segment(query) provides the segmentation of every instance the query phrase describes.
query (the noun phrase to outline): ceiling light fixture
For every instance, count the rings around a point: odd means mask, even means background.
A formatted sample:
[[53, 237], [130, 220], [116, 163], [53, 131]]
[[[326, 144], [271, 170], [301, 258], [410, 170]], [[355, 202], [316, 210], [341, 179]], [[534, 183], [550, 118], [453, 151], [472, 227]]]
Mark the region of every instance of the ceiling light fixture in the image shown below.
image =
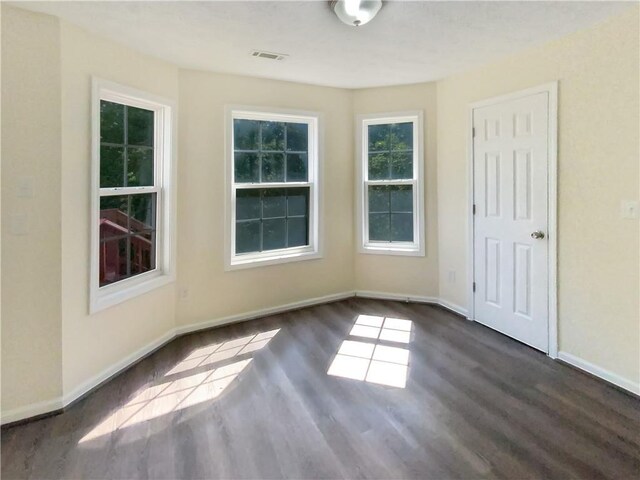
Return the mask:
[[331, 0], [330, 6], [338, 18], [344, 23], [348, 25], [357, 27], [365, 24], [372, 20], [382, 7], [382, 0]]

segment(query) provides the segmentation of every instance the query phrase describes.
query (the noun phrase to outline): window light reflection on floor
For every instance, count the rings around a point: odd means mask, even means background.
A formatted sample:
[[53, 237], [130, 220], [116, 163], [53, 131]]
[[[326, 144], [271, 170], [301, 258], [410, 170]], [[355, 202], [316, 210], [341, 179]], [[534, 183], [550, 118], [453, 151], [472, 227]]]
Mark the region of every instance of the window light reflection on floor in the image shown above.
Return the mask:
[[[350, 332], [350, 337], [359, 337], [367, 339], [366, 341], [347, 340], [343, 341], [327, 373], [331, 375], [400, 388], [405, 388], [407, 378], [409, 362], [409, 350], [403, 347], [410, 342], [412, 326], [412, 321], [397, 318], [366, 315], [359, 315]], [[403, 344], [402, 346], [390, 345], [386, 343]]]
[[[137, 424], [217, 398], [238, 376], [252, 361], [251, 354], [265, 347], [280, 330], [276, 329], [270, 331], [231, 340], [213, 345], [204, 346], [193, 351], [153, 385], [146, 388], [85, 435], [79, 442], [82, 443], [133, 425]], [[242, 360], [221, 364], [235, 357], [241, 356]]]

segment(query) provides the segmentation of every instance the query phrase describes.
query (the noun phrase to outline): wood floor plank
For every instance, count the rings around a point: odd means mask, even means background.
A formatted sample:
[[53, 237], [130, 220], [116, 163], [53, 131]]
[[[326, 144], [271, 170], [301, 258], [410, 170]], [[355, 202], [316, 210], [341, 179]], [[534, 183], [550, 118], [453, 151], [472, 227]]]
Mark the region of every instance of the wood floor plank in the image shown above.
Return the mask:
[[[469, 322], [441, 308], [418, 304], [354, 298], [182, 336], [124, 372], [61, 414], [2, 430], [2, 478], [165, 479], [241, 478], [468, 479], [484, 478], [519, 479], [631, 479], [640, 477], [640, 400], [551, 359], [536, 351], [476, 323]], [[412, 321], [408, 344], [395, 332], [394, 341], [367, 337], [374, 329], [350, 333], [360, 315]], [[334, 361], [350, 367], [327, 374]], [[408, 372], [402, 389], [402, 372]]]

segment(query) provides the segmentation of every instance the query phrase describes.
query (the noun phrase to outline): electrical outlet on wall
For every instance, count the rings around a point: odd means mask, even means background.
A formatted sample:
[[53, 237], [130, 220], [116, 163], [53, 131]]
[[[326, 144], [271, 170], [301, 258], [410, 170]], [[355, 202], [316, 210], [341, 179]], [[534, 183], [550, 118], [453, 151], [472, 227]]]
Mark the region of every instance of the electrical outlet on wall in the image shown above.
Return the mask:
[[180, 288], [179, 293], [179, 298], [182, 299], [187, 299], [189, 295], [189, 291], [188, 288]]
[[456, 283], [456, 271], [451, 270], [449, 271], [448, 272], [448, 283]]
[[628, 219], [638, 219], [639, 215], [639, 202], [637, 201], [621, 200], [621, 217]]

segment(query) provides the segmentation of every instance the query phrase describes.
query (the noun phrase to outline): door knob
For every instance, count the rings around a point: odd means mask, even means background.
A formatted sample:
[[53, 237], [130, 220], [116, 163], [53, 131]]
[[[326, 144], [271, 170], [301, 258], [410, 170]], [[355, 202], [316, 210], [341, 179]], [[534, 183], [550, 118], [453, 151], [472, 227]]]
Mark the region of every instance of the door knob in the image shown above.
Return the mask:
[[536, 239], [544, 239], [545, 235], [544, 232], [540, 231], [535, 231], [531, 233], [531, 238]]

